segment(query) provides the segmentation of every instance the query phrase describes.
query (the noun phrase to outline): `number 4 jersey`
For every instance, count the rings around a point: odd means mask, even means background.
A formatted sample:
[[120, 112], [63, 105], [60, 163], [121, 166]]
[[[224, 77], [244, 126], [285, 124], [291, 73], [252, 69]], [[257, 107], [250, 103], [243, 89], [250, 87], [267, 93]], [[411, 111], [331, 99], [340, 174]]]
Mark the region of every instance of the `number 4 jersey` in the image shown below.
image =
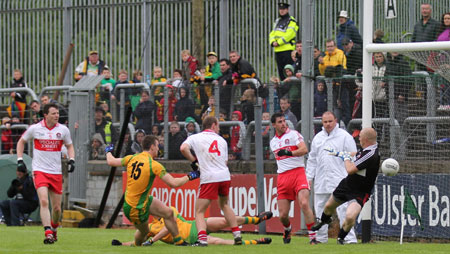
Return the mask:
[[228, 146], [225, 140], [221, 136], [210, 130], [206, 130], [202, 132], [190, 136], [183, 142], [188, 144], [195, 154], [199, 163], [200, 177], [200, 184], [228, 181], [230, 180], [230, 173], [227, 166], [228, 154]]
[[166, 170], [163, 165], [158, 162], [153, 160], [151, 156], [148, 152], [143, 152], [141, 153], [127, 156], [122, 159], [122, 165], [126, 167], [127, 173], [127, 183], [125, 195], [125, 200], [127, 204], [134, 208], [138, 206], [145, 207], [150, 191], [152, 185], [156, 176], [162, 178], [166, 174]]

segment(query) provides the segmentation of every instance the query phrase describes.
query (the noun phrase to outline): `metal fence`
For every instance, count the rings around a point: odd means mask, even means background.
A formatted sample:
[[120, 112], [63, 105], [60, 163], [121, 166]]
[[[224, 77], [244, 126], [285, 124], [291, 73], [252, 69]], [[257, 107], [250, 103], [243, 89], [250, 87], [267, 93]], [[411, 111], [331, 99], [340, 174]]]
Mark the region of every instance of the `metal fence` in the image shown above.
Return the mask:
[[[268, 43], [268, 35], [277, 16], [277, 1], [269, 0], [204, 0], [204, 30], [199, 32], [197, 27], [192, 27], [192, 0], [168, 0], [164, 1], [152, 0], [62, 0], [58, 1], [48, 0], [37, 1], [29, 0], [1, 0], [0, 5], [0, 43], [2, 68], [0, 72], [1, 87], [5, 89], [11, 81], [14, 68], [21, 69], [29, 86], [38, 93], [43, 87], [54, 85], [61, 68], [65, 51], [71, 41], [75, 46], [64, 84], [72, 85], [74, 68], [86, 57], [89, 50], [95, 49], [99, 51], [101, 57], [112, 70], [115, 76], [121, 68], [130, 72], [139, 68], [146, 74], [150, 74], [153, 66], [161, 66], [166, 76], [171, 76], [172, 71], [181, 66], [180, 50], [193, 48], [192, 42], [193, 34], [204, 33], [205, 53], [209, 51], [217, 51], [221, 57], [227, 57], [229, 49], [237, 50], [254, 65], [259, 77], [264, 81], [268, 81], [269, 77], [277, 73], [272, 50]], [[316, 0], [315, 4], [314, 21], [314, 34], [315, 44], [322, 48], [326, 38], [334, 38], [336, 34], [338, 12], [343, 9], [348, 10], [350, 17], [361, 31], [363, 17], [362, 12], [362, 0]], [[384, 29], [388, 42], [399, 42], [404, 33], [411, 32], [420, 15], [420, 4], [427, 1], [409, 0], [397, 1], [398, 18], [389, 20], [384, 18], [384, 0], [375, 0], [374, 29]], [[450, 0], [436, 0], [431, 2], [434, 6], [433, 17], [439, 21], [441, 14], [448, 11]], [[299, 39], [301, 32], [301, 0], [289, 0], [292, 6], [290, 12], [299, 22]], [[193, 51], [194, 56], [201, 53]]]

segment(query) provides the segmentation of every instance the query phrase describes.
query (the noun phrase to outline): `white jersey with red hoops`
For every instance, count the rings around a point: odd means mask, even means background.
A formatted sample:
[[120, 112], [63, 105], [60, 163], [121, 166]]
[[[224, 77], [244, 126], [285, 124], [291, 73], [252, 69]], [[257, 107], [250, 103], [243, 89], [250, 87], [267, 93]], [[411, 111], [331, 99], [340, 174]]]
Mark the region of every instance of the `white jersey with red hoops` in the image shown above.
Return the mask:
[[61, 152], [63, 145], [68, 145], [72, 144], [69, 129], [64, 125], [58, 123], [52, 128], [48, 128], [44, 119], [40, 122], [30, 126], [22, 136], [25, 141], [29, 141], [30, 139], [34, 139], [33, 144], [34, 149], [33, 151], [32, 170], [44, 172], [50, 174], [61, 174]]
[[295, 168], [303, 167], [305, 166], [304, 161], [304, 156], [277, 156], [278, 151], [283, 149], [293, 151], [298, 149], [298, 144], [304, 141], [303, 137], [300, 133], [295, 130], [291, 130], [287, 128], [286, 132], [280, 136], [275, 135], [270, 142], [270, 147], [275, 156], [277, 163], [277, 173], [282, 173]]
[[195, 154], [199, 163], [200, 177], [200, 184], [228, 181], [231, 179], [229, 170], [227, 166], [228, 154], [228, 146], [226, 141], [219, 135], [213, 131], [208, 129], [200, 133], [189, 136], [183, 143], [188, 144]]

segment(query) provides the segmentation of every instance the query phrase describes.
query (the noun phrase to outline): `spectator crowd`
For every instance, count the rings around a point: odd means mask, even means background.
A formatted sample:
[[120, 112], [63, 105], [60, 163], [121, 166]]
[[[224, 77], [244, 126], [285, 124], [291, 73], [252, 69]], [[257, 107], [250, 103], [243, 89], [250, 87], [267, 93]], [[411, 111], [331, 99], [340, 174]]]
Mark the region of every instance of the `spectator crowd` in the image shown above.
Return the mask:
[[[158, 135], [161, 147], [164, 143], [164, 135], [161, 125], [167, 112], [169, 124], [169, 159], [183, 159], [178, 149], [185, 139], [196, 132], [196, 124], [200, 124], [204, 117], [219, 115], [219, 121], [242, 121], [245, 125], [254, 120], [254, 104], [260, 96], [263, 100], [263, 120], [270, 120], [268, 105], [269, 86], [260, 81], [254, 67], [237, 50], [231, 50], [226, 58], [213, 51], [207, 53], [207, 66], [201, 66], [196, 58], [186, 49], [181, 52], [181, 61], [171, 74], [166, 75], [160, 66], [154, 66], [151, 77], [144, 80], [142, 70], [129, 71], [122, 69], [115, 76], [111, 69], [96, 50], [89, 51], [87, 56], [75, 69], [74, 80], [79, 81], [85, 76], [103, 75], [103, 79], [98, 86], [96, 95], [95, 122], [95, 132], [91, 141], [90, 159], [105, 159], [104, 147], [117, 141], [117, 130], [112, 123], [112, 108], [118, 109], [121, 104], [132, 107], [133, 112], [131, 120], [136, 130], [134, 138], [126, 135], [121, 157], [143, 151], [140, 143], [146, 134]], [[321, 117], [328, 109], [328, 93], [327, 84], [321, 76], [331, 79], [333, 109], [339, 123], [348, 124], [351, 119], [361, 117], [362, 86], [358, 79], [343, 78], [345, 74], [361, 76], [362, 62], [362, 37], [347, 11], [343, 10], [339, 12], [337, 23], [337, 35], [335, 39], [328, 39], [324, 45], [314, 47], [314, 117]], [[278, 76], [270, 78], [270, 82], [274, 84], [274, 104], [275, 112], [281, 112], [295, 127], [301, 119], [301, 81], [302, 41], [295, 38], [299, 29], [296, 19], [289, 15], [289, 4], [279, 4], [279, 15], [269, 36], [269, 47], [273, 47], [277, 62]], [[14, 147], [23, 131], [10, 127], [19, 123], [38, 123], [42, 118], [42, 106], [49, 103], [56, 103], [60, 108], [60, 123], [66, 124], [68, 120], [68, 110], [57, 101], [46, 95], [42, 96], [39, 101], [33, 100], [27, 106], [26, 91], [11, 92], [12, 104], [7, 108], [8, 116], [2, 117], [2, 153], [14, 153]], [[377, 52], [373, 54], [373, 93], [374, 117], [386, 117], [388, 104], [389, 87], [387, 77], [411, 76], [412, 70], [411, 65], [404, 56], [398, 53]], [[421, 18], [414, 27], [412, 42], [431, 41], [450, 41], [450, 13], [444, 13], [440, 22], [431, 18], [432, 10], [431, 4], [423, 3], [421, 7]], [[406, 78], [394, 78], [395, 117], [401, 124], [408, 114], [408, 100], [411, 82]], [[241, 155], [243, 133], [238, 126], [220, 128], [220, 133], [228, 142], [231, 159], [239, 159]], [[450, 109], [450, 84], [444, 80], [440, 86], [440, 109]], [[12, 88], [28, 87], [19, 69], [14, 71]], [[145, 83], [150, 89], [127, 88], [118, 88], [119, 84]], [[269, 151], [268, 137], [270, 126], [261, 129], [264, 139], [264, 150]], [[374, 43], [384, 43], [384, 32], [378, 28], [374, 35]], [[168, 93], [168, 111], [164, 112], [164, 90]], [[215, 90], [216, 85], [220, 94], [219, 107], [216, 109]], [[416, 64], [416, 69], [430, 71], [424, 66]], [[257, 84], [241, 81], [250, 78], [255, 79]], [[125, 94], [125, 101], [121, 101], [120, 92], [123, 89]], [[237, 100], [235, 94], [241, 94]], [[164, 150], [160, 149], [160, 158]], [[186, 122], [181, 127], [179, 122]], [[316, 132], [322, 131], [317, 127]]]

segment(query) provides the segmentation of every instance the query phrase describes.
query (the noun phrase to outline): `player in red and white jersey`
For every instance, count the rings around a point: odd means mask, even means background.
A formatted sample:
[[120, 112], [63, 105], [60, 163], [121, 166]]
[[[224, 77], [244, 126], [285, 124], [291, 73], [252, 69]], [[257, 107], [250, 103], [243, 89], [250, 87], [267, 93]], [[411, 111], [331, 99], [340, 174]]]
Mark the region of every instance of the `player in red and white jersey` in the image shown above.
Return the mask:
[[306, 145], [301, 134], [294, 130], [290, 130], [287, 126], [283, 113], [274, 113], [271, 118], [272, 125], [276, 132], [270, 143], [270, 147], [276, 158], [278, 167], [277, 171], [278, 175], [277, 180], [277, 201], [279, 212], [279, 218], [285, 229], [282, 241], [286, 244], [290, 243], [292, 230], [289, 218], [290, 205], [292, 201], [297, 200], [305, 217], [306, 226], [307, 226], [311, 244], [317, 244], [315, 233], [309, 229], [315, 224], [315, 217], [309, 205], [309, 199], [310, 187], [305, 173], [303, 156], [308, 152]]
[[[33, 160], [32, 164], [34, 184], [40, 201], [40, 211], [41, 219], [45, 232], [44, 244], [53, 244], [57, 239], [56, 233], [61, 213], [62, 183], [61, 156], [61, 150], [64, 144], [67, 148], [67, 152], [69, 156], [69, 172], [73, 172], [75, 167], [75, 160], [74, 162], [75, 153], [70, 134], [69, 129], [65, 126], [58, 123], [59, 117], [59, 110], [57, 105], [53, 104], [46, 104], [43, 109], [44, 116], [44, 120], [29, 127], [19, 140], [17, 146], [18, 167], [27, 170], [22, 158], [25, 145], [29, 140], [33, 139]], [[48, 195], [50, 198], [52, 210], [50, 215]]]
[[[231, 181], [229, 170], [227, 166], [228, 154], [228, 147], [226, 142], [219, 134], [219, 124], [217, 119], [212, 116], [208, 116], [203, 121], [203, 132], [189, 136], [183, 143], [180, 148], [181, 153], [191, 162], [192, 170], [200, 170], [200, 181], [199, 194], [195, 205], [196, 223], [198, 231], [199, 246], [207, 246], [206, 223], [204, 219], [204, 215], [212, 200], [217, 200], [219, 197], [219, 206], [223, 212], [225, 218], [231, 227], [236, 245], [242, 244], [242, 238], [237, 223], [235, 215], [228, 203], [229, 188]], [[192, 148], [197, 158], [190, 152]]]

